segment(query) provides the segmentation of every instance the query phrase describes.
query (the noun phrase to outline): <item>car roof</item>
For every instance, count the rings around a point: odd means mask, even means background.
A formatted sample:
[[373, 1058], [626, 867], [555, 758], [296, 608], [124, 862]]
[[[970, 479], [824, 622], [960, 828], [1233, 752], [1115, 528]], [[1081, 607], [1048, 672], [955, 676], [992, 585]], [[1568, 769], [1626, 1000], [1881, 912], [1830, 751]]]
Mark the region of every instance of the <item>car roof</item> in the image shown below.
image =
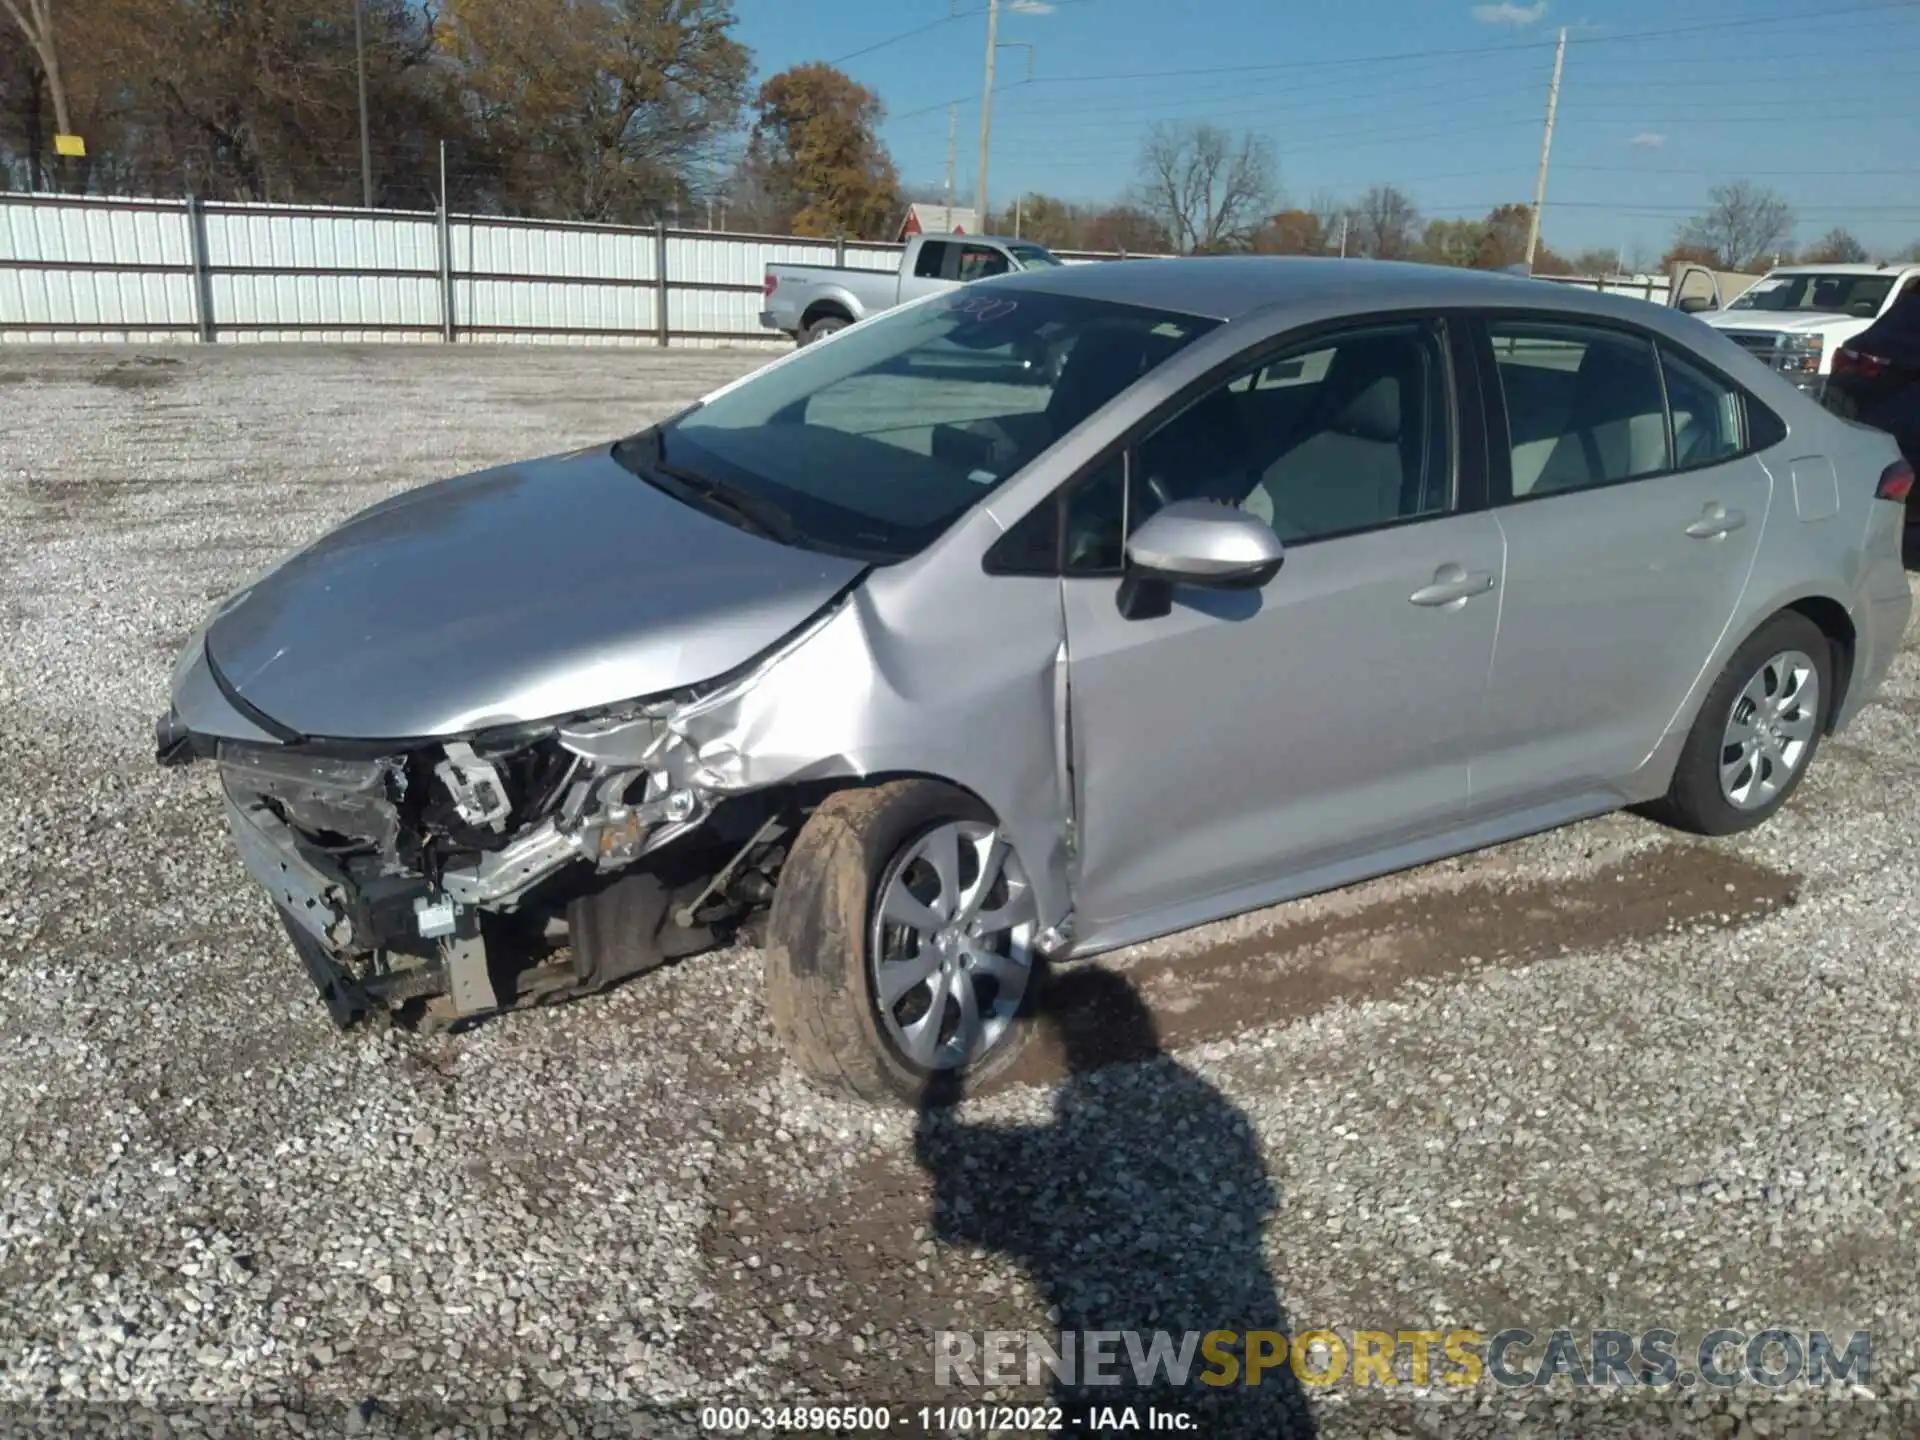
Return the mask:
[[1767, 273], [1770, 275], [1823, 274], [1881, 275], [1895, 275], [1916, 267], [1911, 265], [1895, 263], [1881, 264], [1858, 262], [1827, 264], [1806, 263], [1776, 267]]
[[1304, 257], [1227, 256], [1078, 263], [987, 280], [993, 287], [1028, 288], [1228, 321], [1291, 305], [1321, 307], [1330, 301], [1351, 300], [1356, 308], [1491, 306], [1499, 308], [1544, 308], [1644, 318], [1648, 302], [1511, 273], [1397, 262]]
[[1039, 242], [1018, 237], [992, 234], [975, 234], [956, 232], [927, 232], [914, 237], [924, 242], [934, 241], [951, 242], [984, 242], [1002, 245], [1046, 249]]

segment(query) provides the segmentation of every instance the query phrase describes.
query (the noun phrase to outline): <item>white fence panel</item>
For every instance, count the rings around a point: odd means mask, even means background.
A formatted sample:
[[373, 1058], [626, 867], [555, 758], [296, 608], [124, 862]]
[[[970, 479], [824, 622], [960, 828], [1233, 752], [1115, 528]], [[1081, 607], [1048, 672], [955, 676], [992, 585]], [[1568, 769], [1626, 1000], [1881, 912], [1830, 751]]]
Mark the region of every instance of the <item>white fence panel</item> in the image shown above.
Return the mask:
[[[722, 345], [789, 343], [758, 324], [766, 268], [774, 263], [833, 264], [883, 271], [898, 267], [903, 245], [527, 220], [509, 217], [453, 216], [443, 226], [437, 213], [304, 206], [0, 194], [0, 340], [421, 341], [450, 338], [541, 343]], [[1112, 257], [1078, 254], [1076, 262]]]
[[486, 217], [453, 217], [449, 225], [456, 335], [478, 339], [560, 342], [598, 339], [615, 343], [652, 343], [656, 333], [657, 240], [655, 232], [611, 227], [549, 225]]
[[192, 282], [191, 243], [185, 203], [91, 199], [58, 205], [7, 206], [0, 210], [0, 342], [66, 338], [143, 343], [170, 338], [169, 331], [192, 333], [197, 325]]

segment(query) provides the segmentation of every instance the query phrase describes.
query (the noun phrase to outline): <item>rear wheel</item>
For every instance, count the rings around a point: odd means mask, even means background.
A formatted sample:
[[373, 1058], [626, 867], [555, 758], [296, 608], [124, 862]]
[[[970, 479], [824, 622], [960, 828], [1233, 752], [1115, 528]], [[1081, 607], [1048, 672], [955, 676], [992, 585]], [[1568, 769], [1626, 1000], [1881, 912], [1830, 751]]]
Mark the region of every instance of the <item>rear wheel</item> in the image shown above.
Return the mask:
[[1826, 636], [1807, 616], [1785, 611], [1767, 622], [1737, 650], [1711, 691], [1683, 748], [1668, 795], [1651, 809], [1658, 818], [1699, 834], [1722, 835], [1747, 830], [1765, 821], [1785, 803], [1808, 770], [1825, 729], [1833, 695], [1831, 646]]
[[830, 334], [847, 327], [851, 322], [844, 316], [836, 314], [827, 314], [819, 317], [807, 324], [801, 332], [800, 341], [801, 346], [808, 345]]
[[767, 927], [766, 984], [774, 1025], [801, 1068], [817, 1083], [862, 1099], [918, 1101], [938, 1088], [943, 1095], [978, 1090], [1007, 1070], [1028, 1041], [1041, 967], [1033, 949], [1037, 914], [1025, 870], [986, 806], [945, 783], [913, 780], [842, 792], [825, 800], [800, 833], [782, 871]]

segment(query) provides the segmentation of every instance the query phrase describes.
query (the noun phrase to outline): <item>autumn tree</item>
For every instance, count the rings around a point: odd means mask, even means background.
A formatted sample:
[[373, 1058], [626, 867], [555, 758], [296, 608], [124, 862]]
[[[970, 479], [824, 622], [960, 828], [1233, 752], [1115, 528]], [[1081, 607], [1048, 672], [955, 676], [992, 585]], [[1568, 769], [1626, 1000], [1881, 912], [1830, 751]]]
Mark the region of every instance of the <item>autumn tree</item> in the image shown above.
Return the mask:
[[1792, 234], [1795, 216], [1790, 205], [1774, 191], [1744, 179], [1710, 189], [1708, 210], [1681, 225], [1677, 238], [1679, 244], [1713, 253], [1718, 268], [1734, 271], [1748, 271], [1764, 265]]
[[1108, 207], [1088, 215], [1082, 225], [1082, 247], [1091, 250], [1136, 254], [1164, 254], [1175, 248], [1173, 239], [1159, 218], [1138, 206], [1121, 204]]
[[1247, 249], [1263, 217], [1270, 212], [1277, 192], [1277, 164], [1270, 141], [1249, 132], [1236, 139], [1226, 131], [1210, 124], [1174, 124], [1163, 122], [1154, 126], [1142, 147], [1138, 164], [1140, 204], [1168, 231], [1178, 252], [1207, 253]]
[[1824, 264], [1860, 263], [1869, 260], [1867, 248], [1845, 228], [1836, 226], [1812, 244], [1799, 258], [1801, 263]]
[[1287, 209], [1270, 216], [1254, 235], [1251, 248], [1257, 253], [1281, 255], [1321, 255], [1327, 252], [1327, 236], [1319, 216], [1309, 210]]
[[1505, 269], [1527, 263], [1527, 249], [1533, 214], [1531, 207], [1524, 204], [1512, 203], [1499, 206], [1489, 212], [1482, 224], [1482, 236], [1473, 263], [1481, 269]]
[[[359, 202], [360, 176], [352, 10], [330, 0], [281, 0], [273, 5], [188, 5], [179, 0], [60, 0], [64, 13], [93, 6], [112, 22], [88, 27], [97, 42], [69, 55], [70, 90], [87, 136], [91, 173], [105, 184], [151, 193], [197, 192], [215, 199]], [[366, 62], [376, 200], [418, 206], [432, 202], [436, 140], [462, 144], [461, 112], [450, 72], [433, 55], [431, 15], [404, 0], [369, 0], [365, 7]]]
[[1603, 247], [1588, 249], [1580, 252], [1570, 261], [1575, 274], [1594, 276], [1608, 276], [1620, 273], [1622, 268], [1621, 256], [1617, 250]]
[[1028, 192], [1013, 206], [993, 217], [987, 227], [989, 231], [1009, 235], [1016, 234], [1052, 249], [1074, 249], [1082, 246], [1081, 234], [1085, 218], [1081, 207], [1063, 199], [1036, 192]]
[[1387, 260], [1410, 259], [1415, 252], [1419, 221], [1418, 210], [1409, 196], [1395, 186], [1377, 185], [1368, 190], [1351, 210], [1352, 243], [1350, 253], [1367, 258]]
[[466, 106], [497, 169], [505, 208], [590, 220], [633, 222], [649, 219], [691, 197], [706, 175], [717, 144], [737, 124], [745, 98], [749, 53], [731, 34], [735, 21], [730, 0], [597, 0], [557, 7], [537, 0], [451, 0], [442, 31], [442, 46], [458, 65]]
[[1431, 263], [1461, 267], [1475, 265], [1487, 238], [1486, 222], [1469, 219], [1437, 219], [1428, 223], [1422, 237], [1419, 257]]
[[759, 166], [792, 234], [885, 238], [896, 218], [900, 187], [894, 164], [876, 133], [884, 112], [877, 94], [828, 64], [811, 62], [776, 74], [762, 85], [755, 100], [757, 115], [748, 146], [749, 161]]
[[[127, 123], [127, 94], [122, 74], [124, 31], [119, 0], [50, 0], [31, 6], [24, 0], [0, 0], [0, 182], [10, 175], [33, 190], [85, 191], [96, 178], [115, 185], [126, 180], [117, 150]], [[40, 48], [30, 42], [18, 21], [36, 14], [46, 17], [60, 79], [58, 98]], [[60, 157], [54, 152], [54, 133], [75, 133], [86, 142], [85, 157]]]
[[1661, 258], [1659, 268], [1664, 272], [1670, 272], [1676, 264], [1697, 264], [1717, 269], [1721, 259], [1713, 249], [1704, 246], [1674, 243]]
[[32, 60], [25, 69], [29, 85], [43, 91], [51, 106], [57, 133], [72, 133], [73, 126], [66, 87], [60, 62], [60, 48], [55, 19], [55, 0], [0, 0], [0, 16], [12, 23]]

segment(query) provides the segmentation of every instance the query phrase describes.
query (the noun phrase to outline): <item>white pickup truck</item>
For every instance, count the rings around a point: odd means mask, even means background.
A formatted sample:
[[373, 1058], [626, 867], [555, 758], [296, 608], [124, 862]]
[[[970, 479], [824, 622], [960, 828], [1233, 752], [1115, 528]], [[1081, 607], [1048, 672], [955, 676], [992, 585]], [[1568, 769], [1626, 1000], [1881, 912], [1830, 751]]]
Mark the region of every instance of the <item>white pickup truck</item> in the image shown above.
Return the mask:
[[1677, 303], [1768, 363], [1804, 389], [1819, 391], [1832, 370], [1834, 355], [1849, 341], [1863, 332], [1901, 296], [1920, 290], [1920, 264], [1808, 264], [1777, 267], [1720, 308], [1717, 285], [1713, 298], [1688, 296]]
[[1057, 266], [1064, 263], [1036, 243], [1015, 238], [927, 233], [910, 239], [896, 271], [837, 266], [775, 263], [766, 267], [760, 324], [806, 344], [868, 316], [935, 291], [1018, 270]]

